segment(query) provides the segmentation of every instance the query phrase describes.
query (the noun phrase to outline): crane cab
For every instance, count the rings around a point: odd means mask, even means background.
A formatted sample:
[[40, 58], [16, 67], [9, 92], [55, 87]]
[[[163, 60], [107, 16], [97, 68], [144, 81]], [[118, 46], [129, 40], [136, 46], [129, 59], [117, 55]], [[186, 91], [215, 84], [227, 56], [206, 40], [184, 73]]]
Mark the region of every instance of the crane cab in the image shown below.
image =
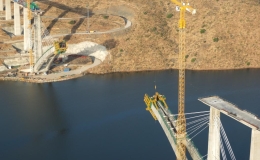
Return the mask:
[[61, 54], [63, 53], [67, 50], [68, 46], [67, 48], [67, 43], [64, 41], [56, 41], [55, 43], [54, 41], [55, 53], [56, 54]]
[[38, 11], [39, 9], [38, 5], [36, 3], [32, 2], [31, 1], [30, 6], [31, 11]]

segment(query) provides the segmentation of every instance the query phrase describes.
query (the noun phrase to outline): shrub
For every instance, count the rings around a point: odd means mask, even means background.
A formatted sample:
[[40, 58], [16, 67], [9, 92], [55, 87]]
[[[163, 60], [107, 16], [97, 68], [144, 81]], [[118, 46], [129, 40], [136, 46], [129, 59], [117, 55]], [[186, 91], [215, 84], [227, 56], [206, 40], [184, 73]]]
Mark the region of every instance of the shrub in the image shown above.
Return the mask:
[[167, 15], [167, 18], [170, 18], [174, 15], [171, 13]]
[[75, 24], [76, 22], [76, 20], [73, 20], [69, 21], [69, 24]]
[[144, 13], [146, 16], [147, 12], [148, 11], [146, 11], [142, 13]]
[[192, 58], [191, 61], [191, 62], [195, 62], [196, 60], [196, 58]]
[[154, 26], [152, 29], [153, 32], [157, 30], [156, 26], [155, 28]]
[[200, 32], [201, 34], [206, 32], [206, 30], [205, 29], [201, 29]]
[[104, 20], [105, 19], [108, 19], [110, 17], [107, 15], [103, 15]]
[[250, 62], [247, 62], [248, 67], [250, 64]]
[[185, 55], [185, 58], [188, 58], [189, 56], [190, 55]]
[[120, 52], [123, 52], [123, 49], [120, 49]]
[[218, 39], [220, 38], [217, 37], [213, 38], [213, 40], [214, 42], [218, 42], [220, 40]]

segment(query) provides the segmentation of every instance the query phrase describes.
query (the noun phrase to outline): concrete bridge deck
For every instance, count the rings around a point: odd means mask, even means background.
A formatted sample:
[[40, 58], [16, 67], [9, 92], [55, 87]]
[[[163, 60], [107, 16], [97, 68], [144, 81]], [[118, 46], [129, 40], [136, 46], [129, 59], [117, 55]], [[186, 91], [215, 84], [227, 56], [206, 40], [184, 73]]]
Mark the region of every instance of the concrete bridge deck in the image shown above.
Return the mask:
[[260, 119], [255, 115], [245, 110], [242, 110], [233, 104], [224, 100], [221, 98], [217, 96], [212, 96], [210, 97], [202, 98], [198, 99], [198, 100], [211, 107], [213, 107], [217, 109], [224, 114], [240, 122], [253, 129], [260, 130]]
[[[154, 102], [155, 98], [153, 97], [148, 97], [148, 95], [146, 95], [145, 98], [148, 102], [149, 100], [149, 109], [150, 107], [154, 115], [159, 122], [165, 133], [176, 155], [176, 157], [180, 157], [179, 151], [178, 151], [177, 146], [176, 131], [177, 133], [176, 126], [176, 120], [174, 116], [169, 109], [164, 106], [162, 101], [158, 100], [155, 101], [157, 102]], [[202, 160], [203, 158], [195, 146], [190, 138], [186, 135], [185, 139], [182, 140], [182, 142], [186, 147], [190, 155], [193, 160]]]

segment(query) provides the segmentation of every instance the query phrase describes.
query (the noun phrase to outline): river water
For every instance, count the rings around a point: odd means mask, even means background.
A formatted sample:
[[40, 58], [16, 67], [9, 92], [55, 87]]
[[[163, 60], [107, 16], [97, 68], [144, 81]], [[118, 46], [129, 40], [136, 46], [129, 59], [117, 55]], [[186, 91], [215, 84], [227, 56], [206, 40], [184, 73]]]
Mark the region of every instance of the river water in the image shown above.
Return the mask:
[[[177, 113], [177, 93], [178, 71], [159, 71], [155, 72], [123, 73], [100, 75], [87, 75], [81, 78], [57, 83], [37, 84], [32, 84], [20, 82], [0, 82], [0, 107], [0, 160], [17, 160], [21, 159], [32, 160], [60, 159], [65, 160], [79, 159], [98, 160], [108, 159], [113, 160], [143, 160], [147, 159], [154, 160], [161, 160], [176, 159], [173, 151], [161, 127], [145, 109], [143, 99], [145, 92], [151, 96], [154, 94], [154, 85], [156, 84], [158, 92], [166, 96], [168, 105], [173, 113]], [[235, 104], [241, 108], [260, 115], [260, 69], [252, 69], [248, 70], [224, 71], [186, 71], [186, 112], [204, 111], [210, 108], [198, 101], [199, 97], [217, 95]], [[251, 129], [221, 114], [221, 119], [235, 155], [238, 160], [249, 159]], [[201, 154], [205, 155], [207, 151], [208, 128], [193, 139]]]

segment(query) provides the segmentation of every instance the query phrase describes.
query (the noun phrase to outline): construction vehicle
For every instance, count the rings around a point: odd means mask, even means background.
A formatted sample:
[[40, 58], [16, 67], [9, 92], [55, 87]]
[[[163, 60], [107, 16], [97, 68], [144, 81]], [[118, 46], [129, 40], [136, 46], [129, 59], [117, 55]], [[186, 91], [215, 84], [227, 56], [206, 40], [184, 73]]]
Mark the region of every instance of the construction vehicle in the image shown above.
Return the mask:
[[55, 41], [54, 44], [55, 50], [54, 54], [60, 54], [64, 53], [67, 49], [68, 47], [66, 42], [64, 41]]

